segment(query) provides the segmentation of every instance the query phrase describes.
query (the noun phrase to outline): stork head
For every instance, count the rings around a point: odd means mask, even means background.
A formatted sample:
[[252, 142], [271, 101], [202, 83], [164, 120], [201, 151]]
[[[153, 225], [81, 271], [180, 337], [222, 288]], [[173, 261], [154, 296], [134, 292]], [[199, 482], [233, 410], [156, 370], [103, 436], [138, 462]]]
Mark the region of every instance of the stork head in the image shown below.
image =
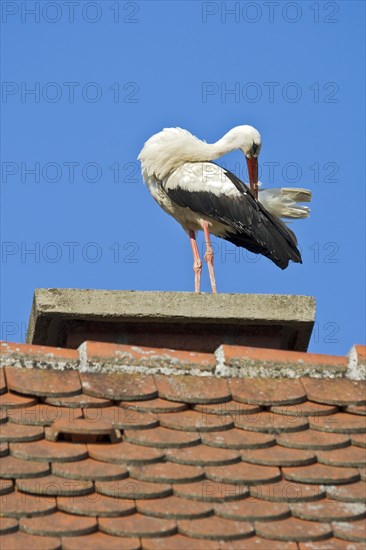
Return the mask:
[[262, 142], [260, 133], [254, 127], [247, 125], [243, 125], [232, 128], [225, 136], [226, 141], [233, 146], [233, 149], [238, 149], [242, 150], [247, 160], [248, 172], [251, 190], [257, 199], [258, 193], [258, 156], [260, 152]]

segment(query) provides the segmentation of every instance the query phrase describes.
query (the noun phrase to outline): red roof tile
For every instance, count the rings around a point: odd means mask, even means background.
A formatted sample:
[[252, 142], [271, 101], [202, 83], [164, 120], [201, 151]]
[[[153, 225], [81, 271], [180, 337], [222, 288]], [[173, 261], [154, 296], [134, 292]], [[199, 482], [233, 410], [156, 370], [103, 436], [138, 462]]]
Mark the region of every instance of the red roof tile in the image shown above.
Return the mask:
[[138, 501], [137, 506], [138, 512], [144, 515], [160, 518], [173, 519], [194, 519], [209, 516], [213, 514], [213, 508], [210, 504], [202, 502], [186, 501], [188, 500], [175, 496], [171, 496], [163, 499], [151, 500], [144, 500]]
[[1, 512], [4, 516], [18, 518], [25, 516], [29, 517], [43, 515], [57, 511], [56, 501], [53, 497], [39, 498], [38, 496], [26, 495], [16, 490], [10, 494], [4, 495], [1, 500]]
[[191, 538], [178, 534], [172, 536], [160, 538], [142, 539], [143, 550], [186, 550], [191, 547], [189, 546], [194, 544], [194, 550], [220, 550], [222, 546], [218, 543], [219, 542], [195, 539], [193, 543]]
[[141, 550], [140, 540], [136, 538], [111, 536], [100, 532], [97, 532], [90, 535], [79, 536], [75, 537], [64, 537], [62, 540], [62, 550], [80, 550], [81, 548], [84, 550]]
[[78, 373], [73, 371], [58, 371], [47, 369], [33, 369], [11, 368], [6, 367], [5, 372], [8, 389], [20, 393], [41, 396], [71, 396], [80, 393], [81, 387]]
[[164, 452], [157, 449], [128, 443], [126, 441], [110, 446], [94, 444], [88, 444], [88, 451], [91, 458], [102, 461], [117, 464], [147, 464], [163, 460], [164, 456]]
[[139, 400], [150, 399], [157, 397], [157, 392], [153, 376], [145, 376], [137, 374], [109, 373], [105, 374], [97, 373], [80, 373], [80, 375], [83, 391], [86, 395], [99, 398], [118, 400], [125, 400], [129, 401], [139, 399]]
[[97, 530], [97, 523], [95, 518], [75, 515], [62, 512], [57, 512], [50, 515], [28, 518], [22, 518], [19, 523], [21, 531], [31, 534], [51, 536], [67, 536], [88, 534]]
[[320, 403], [341, 405], [366, 405], [365, 382], [361, 381], [355, 381], [340, 379], [319, 379], [303, 378], [302, 381], [308, 397], [311, 401], [315, 401]]
[[263, 537], [269, 539], [289, 541], [316, 541], [326, 539], [332, 536], [332, 526], [326, 523], [307, 521], [295, 518], [290, 518], [274, 522], [258, 522], [255, 524], [256, 532]]
[[[35, 549], [92, 550], [204, 550], [292, 550], [344, 548], [353, 543], [358, 550], [365, 526], [365, 404], [365, 383], [345, 379], [347, 360], [343, 358], [226, 346], [218, 354], [219, 361], [225, 360], [225, 370], [220, 362], [217, 371], [215, 355], [89, 342], [81, 347], [83, 370], [106, 367], [108, 372], [78, 372], [79, 351], [33, 346], [5, 345], [6, 376], [0, 379], [0, 404], [2, 416], [0, 452], [2, 477], [0, 481], [5, 519], [2, 547]], [[307, 365], [309, 377], [313, 368], [342, 378], [297, 378], [305, 372], [301, 365]], [[260, 378], [246, 378], [252, 364], [259, 368], [262, 360], [264, 368]], [[192, 376], [191, 369], [204, 371], [204, 376]], [[283, 378], [271, 378], [270, 366]], [[157, 374], [163, 364], [170, 374]], [[357, 350], [358, 358], [362, 358], [362, 350]]]
[[297, 380], [281, 379], [254, 379], [237, 379], [229, 380], [229, 383], [233, 398], [237, 401], [241, 402], [266, 406], [281, 405], [291, 405], [302, 402], [306, 400], [306, 394], [301, 382]]
[[190, 521], [184, 520], [178, 521], [178, 528], [180, 533], [193, 538], [224, 541], [242, 539], [254, 534], [254, 528], [249, 522], [228, 520], [220, 517], [210, 517], [208, 518], [198, 519], [194, 521]]
[[24, 550], [25, 548], [28, 550], [61, 550], [61, 539], [55, 537], [39, 536], [29, 535], [22, 532], [18, 531], [11, 534], [2, 537], [2, 548], [5, 550], [9, 549], [14, 550]]
[[204, 377], [190, 376], [171, 376], [155, 375], [155, 381], [159, 392], [159, 396], [172, 401], [176, 401], [186, 403], [221, 403], [230, 400], [231, 393], [228, 384], [225, 379], [219, 379], [211, 378], [208, 383]]
[[100, 518], [99, 523], [100, 531], [110, 534], [124, 537], [127, 536], [148, 537], [167, 536], [177, 533], [177, 526], [175, 521], [166, 519], [156, 518], [145, 516], [136, 512], [135, 514], [126, 517], [112, 518]]
[[366, 542], [366, 536], [365, 521], [359, 520], [351, 523], [345, 522], [333, 522], [332, 526], [334, 535], [340, 539], [348, 541], [362, 542]]

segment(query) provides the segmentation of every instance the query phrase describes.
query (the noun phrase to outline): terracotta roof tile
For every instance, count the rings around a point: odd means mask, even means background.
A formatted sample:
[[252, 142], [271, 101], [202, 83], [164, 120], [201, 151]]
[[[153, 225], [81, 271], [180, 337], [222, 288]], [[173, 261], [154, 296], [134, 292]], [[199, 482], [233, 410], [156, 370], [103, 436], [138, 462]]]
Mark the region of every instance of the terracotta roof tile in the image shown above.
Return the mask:
[[59, 510], [70, 514], [74, 514], [83, 516], [100, 517], [119, 517], [132, 514], [136, 511], [135, 503], [132, 501], [128, 501], [118, 498], [114, 498], [95, 493], [84, 496], [62, 497], [57, 498], [57, 506]]
[[303, 387], [299, 380], [279, 379], [271, 379], [250, 378], [246, 379], [230, 379], [229, 384], [232, 394], [234, 400], [241, 402], [266, 406], [281, 405], [290, 405], [301, 402], [306, 400], [306, 395]]
[[193, 409], [201, 413], [207, 414], [222, 415], [229, 415], [235, 419], [239, 419], [243, 415], [252, 414], [260, 412], [263, 410], [261, 406], [252, 404], [242, 403], [232, 400], [225, 402], [221, 403], [209, 404], [197, 404], [193, 405]]
[[38, 368], [34, 369], [28, 369], [12, 367], [6, 367], [5, 372], [8, 389], [19, 393], [40, 396], [70, 396], [80, 393], [81, 389], [80, 379], [78, 373], [74, 371], [58, 371], [47, 369]]
[[263, 449], [244, 451], [241, 454], [243, 461], [268, 466], [299, 466], [311, 464], [316, 462], [316, 455], [311, 451], [296, 449], [291, 449], [277, 445], [271, 448], [270, 453], [267, 449]]
[[177, 430], [206, 432], [226, 430], [235, 427], [232, 419], [229, 415], [223, 416], [218, 416], [190, 410], [173, 414], [171, 413], [159, 414], [159, 419], [161, 426]]
[[184, 520], [178, 521], [178, 527], [179, 533], [196, 538], [212, 540], [233, 540], [246, 538], [254, 533], [254, 529], [250, 523], [242, 521], [239, 522], [217, 517], [210, 517], [208, 518], [198, 519], [194, 521], [190, 521]]
[[352, 444], [358, 447], [366, 448], [366, 434], [353, 434], [351, 438]]
[[209, 480], [204, 480], [199, 482], [187, 484], [175, 485], [173, 487], [174, 494], [191, 500], [195, 500], [203, 502], [218, 502], [235, 501], [249, 496], [249, 491], [247, 487], [243, 485], [236, 485], [228, 483], [217, 482]]
[[349, 436], [345, 434], [325, 433], [311, 430], [295, 433], [285, 433], [281, 434], [276, 438], [279, 445], [286, 447], [297, 449], [324, 450], [328, 450], [346, 447], [350, 445], [350, 440]]
[[241, 459], [239, 452], [235, 450], [226, 449], [215, 447], [216, 448], [201, 444], [196, 446], [182, 449], [170, 449], [166, 450], [166, 457], [170, 462], [174, 462], [180, 464], [216, 466], [235, 463], [240, 461]]
[[213, 508], [212, 504], [191, 501], [175, 496], [171, 496], [163, 499], [137, 501], [137, 511], [143, 515], [169, 519], [195, 519], [209, 516], [213, 514]]
[[329, 497], [335, 500], [338, 500], [342, 502], [366, 502], [366, 485], [365, 481], [360, 481], [350, 484], [342, 485], [338, 486], [334, 489], [329, 491]]
[[231, 397], [231, 393], [226, 379], [210, 378], [209, 384], [204, 377], [190, 376], [171, 376], [155, 375], [155, 381], [159, 393], [159, 397], [174, 401], [189, 403], [219, 403], [229, 401]]
[[305, 402], [293, 405], [280, 406], [271, 406], [270, 409], [271, 412], [280, 414], [284, 415], [299, 416], [320, 416], [332, 414], [338, 412], [338, 408], [334, 405], [328, 405], [309, 401], [305, 401]]
[[105, 399], [90, 396], [84, 393], [71, 396], [49, 397], [43, 398], [44, 403], [49, 405], [53, 405], [58, 407], [75, 408], [81, 409], [82, 408], [99, 408], [108, 407], [112, 405], [112, 401]]
[[308, 419], [303, 417], [287, 416], [264, 411], [257, 414], [247, 415], [238, 420], [236, 420], [235, 425], [246, 430], [268, 433], [296, 432], [308, 428]]
[[177, 448], [200, 444], [200, 437], [197, 432], [183, 432], [162, 427], [158, 427], [153, 430], [129, 430], [125, 431], [124, 436], [125, 440], [135, 444], [158, 448]]
[[9, 448], [7, 443], [0, 443], [0, 457], [5, 456], [9, 454]]
[[359, 480], [359, 474], [357, 470], [352, 468], [343, 468], [319, 464], [312, 464], [312, 465], [294, 468], [283, 468], [283, 473], [286, 480], [291, 480], [303, 483], [340, 484], [347, 483], [351, 483]]
[[0, 479], [0, 495], [4, 495], [12, 492], [13, 490], [14, 485], [12, 480], [10, 479]]
[[43, 440], [25, 443], [14, 443], [10, 444], [11, 453], [14, 457], [26, 460], [32, 460], [44, 462], [65, 462], [77, 460], [80, 460], [87, 457], [87, 449], [85, 445], [81, 444], [75, 444], [64, 442], [54, 442]]
[[157, 391], [153, 377], [149, 375], [145, 376], [137, 374], [111, 373], [101, 374], [103, 373], [80, 373], [83, 391], [87, 395], [100, 398], [118, 400], [138, 400], [151, 399], [157, 397]]
[[161, 348], [153, 348], [101, 342], [86, 341], [83, 345], [88, 361], [91, 366], [97, 365], [99, 367], [104, 364], [116, 366], [116, 365], [141, 366], [162, 368], [167, 367], [172, 367], [176, 369], [182, 368], [202, 368], [206, 370], [215, 368], [216, 362], [213, 354]]
[[61, 463], [56, 463], [52, 465], [52, 470], [53, 474], [63, 477], [76, 480], [105, 481], [111, 481], [117, 479], [122, 479], [128, 476], [128, 471], [123, 467], [119, 465], [110, 464], [107, 466], [105, 462], [97, 461], [91, 458], [88, 458], [81, 461]]
[[201, 540], [195, 538], [193, 543], [191, 538], [178, 534], [172, 536], [160, 538], [142, 539], [142, 545], [144, 550], [188, 550], [189, 547], [193, 549], [192, 545], [194, 544], [194, 550], [220, 550], [221, 547], [219, 543], [215, 541]]
[[22, 518], [20, 521], [20, 529], [24, 532], [31, 534], [51, 536], [67, 536], [88, 534], [97, 530], [97, 523], [95, 519], [91, 517], [78, 516], [64, 513], [62, 512], [57, 512], [50, 515], [30, 518]]
[[136, 445], [123, 441], [122, 443], [118, 443], [111, 446], [107, 446], [102, 444], [88, 444], [88, 449], [90, 457], [102, 461], [117, 464], [147, 464], [159, 461], [164, 458], [164, 451], [149, 447], [144, 447], [140, 445]]
[[56, 501], [53, 497], [39, 498], [38, 496], [26, 495], [16, 490], [9, 494], [3, 496], [1, 500], [2, 514], [7, 517], [21, 518], [23, 516], [31, 517], [48, 514], [56, 511]]
[[18, 530], [18, 522], [17, 520], [13, 518], [3, 517], [0, 516], [0, 534], [3, 535], [9, 533], [11, 533]]
[[366, 481], [366, 468], [358, 468], [359, 474], [360, 474], [360, 478], [364, 481]]
[[366, 455], [365, 451], [357, 447], [351, 446], [346, 448], [329, 451], [317, 452], [318, 463], [337, 466], [358, 467], [366, 466]]
[[118, 480], [111, 482], [95, 482], [95, 488], [98, 493], [108, 496], [111, 496], [117, 499], [156, 499], [172, 495], [172, 488], [170, 484], [156, 483], [148, 482], [129, 478], [125, 480]]
[[356, 543], [350, 543], [337, 538], [333, 537], [332, 538], [324, 541], [319, 541], [314, 543], [310, 542], [306, 543], [299, 543], [299, 550], [364, 550], [364, 545]]
[[240, 429], [235, 429], [227, 431], [208, 433], [201, 433], [202, 442], [209, 446], [231, 449], [253, 449], [270, 447], [275, 444], [275, 439], [272, 435], [265, 433], [252, 432]]
[[322, 431], [337, 433], [346, 433], [350, 434], [355, 433], [366, 433], [366, 418], [361, 416], [342, 412], [322, 417], [314, 418], [309, 418], [309, 424], [312, 429]]
[[1, 459], [1, 476], [4, 478], [9, 478], [16, 479], [24, 477], [37, 477], [48, 474], [50, 470], [49, 463], [42, 463], [31, 460], [25, 460], [19, 459], [13, 456], [7, 456]]
[[61, 550], [61, 540], [56, 537], [51, 537], [30, 535], [17, 531], [17, 532], [4, 536], [2, 542], [2, 546], [3, 550], [24, 550], [25, 548], [28, 550]]
[[133, 466], [129, 468], [131, 477], [143, 481], [149, 481], [159, 483], [191, 483], [200, 480], [204, 477], [204, 472], [202, 468], [197, 466], [185, 465], [178, 464], [167, 462], [169, 463], [161, 463], [138, 466]]
[[356, 381], [341, 379], [321, 379], [303, 378], [302, 382], [306, 391], [308, 399], [321, 403], [334, 404], [339, 406], [346, 405], [366, 405], [366, 391], [365, 382], [361, 381]]
[[99, 521], [99, 527], [102, 532], [108, 533], [113, 535], [124, 536], [151, 537], [168, 536], [176, 533], [177, 529], [176, 522], [172, 520], [152, 518], [137, 513], [130, 516], [118, 518], [101, 518]]
[[0, 409], [6, 409], [4, 410], [13, 409], [17, 409], [20, 407], [27, 407], [33, 405], [35, 405], [38, 401], [37, 397], [27, 397], [11, 392], [7, 392], [0, 395]]
[[139, 539], [136, 538], [112, 536], [99, 532], [89, 535], [85, 535], [81, 537], [66, 537], [62, 539], [62, 550], [80, 550], [81, 548], [85, 550], [141, 550]]
[[366, 406], [364, 405], [357, 406], [355, 405], [349, 405], [351, 406], [344, 407], [345, 412], [354, 413], [352, 414], [357, 414], [365, 416], [366, 414]]
[[158, 398], [146, 400], [147, 401], [121, 401], [120, 406], [131, 410], [135, 410], [143, 412], [161, 413], [176, 412], [182, 411], [187, 409], [187, 405], [183, 403], [175, 402], [164, 399], [158, 397]]
[[348, 540], [358, 542], [366, 542], [366, 526], [364, 520], [360, 520], [358, 521], [353, 521], [352, 523], [348, 523], [344, 521], [334, 522], [332, 523], [333, 531], [334, 535], [339, 538], [344, 540]]
[[346, 504], [342, 502], [335, 502], [334, 500], [324, 499], [324, 500], [308, 503], [299, 503], [290, 505], [293, 516], [302, 519], [312, 521], [332, 522], [333, 521], [346, 521], [344, 520], [354, 521], [366, 517], [366, 505], [359, 503], [350, 503]]
[[158, 417], [154, 414], [145, 412], [143, 413], [130, 408], [114, 407], [109, 407], [104, 409], [86, 409], [84, 412], [85, 418], [91, 422], [96, 422], [98, 419], [110, 422], [114, 427], [122, 429], [147, 429], [155, 427], [159, 425]]
[[315, 541], [327, 539], [332, 535], [332, 529], [330, 525], [326, 523], [315, 522], [307, 521], [295, 518], [286, 519], [274, 522], [258, 522], [255, 524], [256, 532], [263, 537], [269, 539], [289, 541]]
[[223, 468], [217, 466], [215, 467], [205, 467], [206, 477], [212, 480], [227, 483], [254, 485], [254, 484], [275, 482], [281, 480], [281, 474], [279, 469], [275, 467], [268, 467], [241, 462], [241, 463], [228, 465]]
[[285, 503], [278, 502], [274, 504], [273, 502], [268, 502], [251, 498], [250, 498], [235, 502], [229, 502], [222, 504], [215, 505], [215, 513], [219, 516], [227, 519], [231, 519], [239, 521], [265, 521], [283, 519], [290, 516], [291, 514], [289, 506]]
[[353, 521], [352, 523], [344, 522], [333, 522], [332, 526], [334, 535], [339, 538], [348, 541], [362, 542], [366, 541], [366, 534], [365, 523], [362, 519], [358, 521]]
[[285, 502], [289, 503], [294, 502], [304, 502], [318, 500], [324, 498], [326, 495], [324, 487], [314, 484], [300, 483], [284, 480], [282, 480], [277, 483], [272, 484], [256, 485], [250, 487], [250, 493], [253, 498], [263, 500], [277, 502]]
[[34, 478], [23, 478], [16, 481], [17, 489], [23, 493], [28, 493], [45, 497], [50, 496], [67, 496], [71, 495], [80, 496], [92, 493], [94, 489], [93, 483], [89, 481], [74, 480], [62, 478], [55, 475], [47, 475], [49, 476]]
[[220, 550], [298, 550], [297, 543], [293, 542], [277, 541], [271, 540], [269, 549], [269, 541], [260, 537], [250, 537], [250, 538], [237, 541], [233, 541], [223, 542], [220, 543]]
[[82, 410], [78, 408], [73, 409], [69, 409], [62, 407], [54, 406], [43, 403], [33, 405], [9, 410], [8, 413], [9, 421], [13, 423], [20, 424], [38, 426], [49, 426], [54, 422], [58, 420], [65, 420], [72, 422], [77, 418], [82, 417]]
[[20, 442], [35, 441], [44, 438], [44, 431], [42, 427], [32, 426], [24, 426], [8, 422], [8, 423], [2, 425], [0, 431], [0, 442]]

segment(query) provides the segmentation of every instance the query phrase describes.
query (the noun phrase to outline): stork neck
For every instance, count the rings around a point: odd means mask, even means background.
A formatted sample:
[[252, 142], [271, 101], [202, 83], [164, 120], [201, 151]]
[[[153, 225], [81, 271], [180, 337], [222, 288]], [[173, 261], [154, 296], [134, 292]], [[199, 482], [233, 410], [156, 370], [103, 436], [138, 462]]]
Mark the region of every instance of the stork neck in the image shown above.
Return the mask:
[[212, 144], [202, 143], [203, 147], [201, 152], [205, 154], [207, 160], [214, 160], [224, 155], [237, 149], [238, 148], [231, 143], [227, 143], [226, 136], [224, 136], [216, 142]]

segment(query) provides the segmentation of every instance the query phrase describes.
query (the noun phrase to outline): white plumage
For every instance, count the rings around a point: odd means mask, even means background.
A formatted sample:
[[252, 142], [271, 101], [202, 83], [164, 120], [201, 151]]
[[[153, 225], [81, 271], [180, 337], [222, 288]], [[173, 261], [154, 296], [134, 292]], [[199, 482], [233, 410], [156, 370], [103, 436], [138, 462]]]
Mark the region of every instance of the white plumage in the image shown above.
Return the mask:
[[[302, 262], [295, 236], [279, 218], [303, 218], [309, 216], [309, 208], [297, 203], [311, 201], [311, 192], [305, 189], [258, 189], [258, 170], [257, 159], [261, 146], [261, 136], [255, 128], [246, 125], [233, 128], [214, 144], [207, 144], [181, 128], [168, 128], [152, 136], [145, 144], [138, 157], [141, 162], [143, 177], [153, 197], [164, 210], [175, 218], [189, 234], [194, 257], [195, 291], [199, 291], [202, 265], [195, 239], [195, 231], [204, 229], [207, 248], [205, 259], [208, 264], [213, 293], [217, 290], [213, 270], [213, 254], [210, 242], [210, 233], [268, 257], [284, 270], [289, 261]], [[251, 190], [233, 174], [212, 162], [227, 153], [238, 149], [242, 150], [247, 160]]]

